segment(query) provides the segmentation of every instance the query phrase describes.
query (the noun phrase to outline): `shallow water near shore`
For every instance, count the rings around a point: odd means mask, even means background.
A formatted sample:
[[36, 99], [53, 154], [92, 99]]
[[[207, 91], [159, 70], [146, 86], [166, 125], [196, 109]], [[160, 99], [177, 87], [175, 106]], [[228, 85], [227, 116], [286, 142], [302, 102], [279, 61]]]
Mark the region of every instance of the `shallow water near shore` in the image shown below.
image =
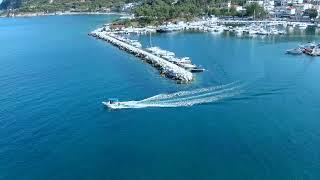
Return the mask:
[[[194, 82], [190, 84], [177, 84], [173, 81], [162, 77], [153, 67], [103, 41], [91, 37], [86, 34], [107, 22], [113, 20], [117, 16], [58, 16], [8, 19], [0, 18], [0, 179], [46, 179], [50, 180], [69, 179], [227, 179], [320, 179], [320, 135], [319, 131], [320, 99], [320, 85], [317, 80], [320, 75], [320, 59], [316, 57], [285, 55], [284, 51], [306, 41], [319, 41], [319, 37], [309, 34], [296, 34], [292, 37], [264, 38], [239, 38], [229, 35], [217, 35], [209, 33], [175, 33], [151, 35], [151, 44], [175, 52], [177, 56], [190, 56], [195, 64], [203, 66], [207, 71], [197, 74]], [[100, 103], [110, 97], [115, 97], [122, 101], [137, 101], [151, 104], [179, 105], [182, 103], [225, 95], [231, 91], [237, 93], [214, 101], [170, 108], [162, 107], [152, 107], [109, 111]], [[132, 37], [140, 40], [145, 47], [150, 46], [150, 37], [146, 35]]]

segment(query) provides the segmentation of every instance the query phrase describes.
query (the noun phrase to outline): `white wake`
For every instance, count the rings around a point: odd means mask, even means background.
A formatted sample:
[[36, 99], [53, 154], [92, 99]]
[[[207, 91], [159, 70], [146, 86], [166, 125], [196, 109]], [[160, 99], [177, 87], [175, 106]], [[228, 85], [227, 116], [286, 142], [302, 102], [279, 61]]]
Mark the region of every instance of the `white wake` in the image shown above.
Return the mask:
[[241, 83], [237, 82], [227, 84], [218, 86], [187, 91], [182, 91], [174, 93], [168, 94], [161, 94], [154, 96], [138, 101], [132, 101], [120, 102], [118, 106], [114, 107], [117, 109], [130, 108], [135, 108], [158, 107], [175, 107], [190, 106], [198, 104], [211, 103], [238, 95], [243, 91], [242, 87], [244, 86]]

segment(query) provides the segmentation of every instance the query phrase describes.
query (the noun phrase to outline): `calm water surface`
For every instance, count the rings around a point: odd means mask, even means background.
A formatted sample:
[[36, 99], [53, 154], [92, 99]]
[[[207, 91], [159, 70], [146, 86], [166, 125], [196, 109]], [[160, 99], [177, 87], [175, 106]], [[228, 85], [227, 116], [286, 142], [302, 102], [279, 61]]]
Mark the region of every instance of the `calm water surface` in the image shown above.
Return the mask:
[[[254, 39], [199, 33], [179, 33], [155, 35], [151, 37], [151, 43], [175, 52], [179, 56], [190, 56], [195, 64], [201, 65], [208, 70], [196, 76], [195, 82], [190, 85], [180, 85], [162, 77], [152, 67], [106, 43], [87, 36], [88, 32], [117, 17], [114, 16], [61, 16], [7, 19], [0, 19], [0, 179], [47, 180], [76, 179], [108, 179], [113, 180], [136, 179], [179, 179], [183, 180], [206, 179], [320, 179], [320, 82], [320, 59], [306, 56], [291, 56], [283, 54], [286, 49], [294, 47], [299, 43], [319, 39], [313, 35], [296, 35], [292, 37]], [[127, 109], [116, 111], [108, 111], [100, 103], [108, 97], [116, 97], [122, 100], [139, 100], [158, 94], [216, 86], [233, 82], [242, 83], [241, 94], [212, 103], [197, 105], [189, 107]], [[139, 39], [146, 46], [151, 45], [149, 36], [133, 37]]]

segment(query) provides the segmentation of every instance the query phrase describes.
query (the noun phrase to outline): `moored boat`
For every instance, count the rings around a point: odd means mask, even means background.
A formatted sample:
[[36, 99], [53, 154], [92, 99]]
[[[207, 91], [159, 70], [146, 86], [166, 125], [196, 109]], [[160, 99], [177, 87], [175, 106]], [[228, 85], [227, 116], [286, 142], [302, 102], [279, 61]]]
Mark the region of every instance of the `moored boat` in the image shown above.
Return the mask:
[[205, 71], [205, 69], [200, 67], [196, 67], [192, 69], [191, 68], [190, 72], [195, 73], [201, 72]]
[[307, 23], [301, 23], [297, 24], [297, 26], [300, 30], [304, 30], [307, 29], [308, 25]]
[[304, 51], [300, 48], [293, 48], [295, 49], [290, 49], [285, 52], [288, 54], [297, 55], [301, 55], [303, 52]]

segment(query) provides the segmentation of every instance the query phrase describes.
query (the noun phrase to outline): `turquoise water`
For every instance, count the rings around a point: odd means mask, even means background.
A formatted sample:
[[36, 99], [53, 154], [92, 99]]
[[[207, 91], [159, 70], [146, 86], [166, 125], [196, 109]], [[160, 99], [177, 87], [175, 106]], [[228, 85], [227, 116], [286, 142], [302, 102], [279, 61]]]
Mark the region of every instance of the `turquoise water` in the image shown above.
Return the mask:
[[[87, 36], [87, 33], [104, 23], [113, 20], [116, 16], [61, 16], [9, 19], [0, 19], [0, 179], [49, 180], [72, 179], [183, 179], [315, 179], [320, 179], [320, 120], [320, 85], [318, 81], [320, 73], [320, 59], [306, 56], [290, 56], [283, 54], [286, 49], [294, 47], [299, 43], [319, 39], [312, 35], [296, 35], [290, 38], [254, 39], [198, 33], [179, 33], [155, 35], [151, 38], [153, 44], [175, 52], [179, 56], [190, 56], [195, 64], [201, 65], [208, 70], [196, 76], [196, 81], [189, 85], [176, 84], [172, 81], [164, 78], [152, 67], [106, 43]], [[109, 97], [116, 97], [123, 101], [140, 100], [163, 93], [171, 93], [218, 86], [231, 83], [239, 85], [239, 94], [213, 102], [185, 107], [125, 109], [116, 111], [109, 111], [102, 106], [101, 102]], [[140, 39], [145, 46], [149, 46], [149, 36], [134, 37]]]

